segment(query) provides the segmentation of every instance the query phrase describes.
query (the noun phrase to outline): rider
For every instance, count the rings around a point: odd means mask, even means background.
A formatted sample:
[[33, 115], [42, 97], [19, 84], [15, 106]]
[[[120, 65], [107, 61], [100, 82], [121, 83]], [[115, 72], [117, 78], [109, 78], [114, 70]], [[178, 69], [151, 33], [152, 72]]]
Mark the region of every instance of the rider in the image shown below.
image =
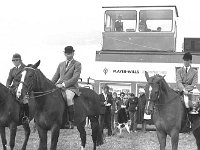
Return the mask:
[[[21, 56], [20, 54], [16, 53], [15, 53], [12, 58], [12, 61], [15, 67], [14, 67], [11, 69], [10, 70], [8, 78], [7, 77], [6, 87], [10, 88], [15, 94], [19, 85], [19, 83], [21, 79], [21, 74], [20, 74], [23, 69], [25, 66], [22, 61]], [[22, 123], [28, 123], [29, 121], [28, 116], [29, 118], [29, 110], [28, 101], [25, 99], [22, 100], [23, 106], [24, 116], [22, 120]]]
[[80, 95], [78, 85], [78, 80], [80, 76], [81, 72], [81, 63], [77, 61], [73, 58], [74, 56], [74, 51], [75, 51], [72, 46], [66, 46], [64, 50], [64, 54], [66, 58], [67, 59], [59, 64], [55, 74], [52, 79], [52, 81], [58, 88], [62, 88], [65, 91], [67, 98], [66, 102], [68, 107], [69, 117], [70, 128], [73, 129], [74, 113], [74, 103], [73, 99], [75, 95], [79, 96]]
[[[179, 91], [186, 95], [195, 88], [198, 82], [198, 74], [197, 70], [196, 70], [191, 67], [192, 59], [192, 54], [190, 52], [186, 52], [183, 57], [184, 66], [181, 68], [177, 70], [176, 79], [176, 81]], [[189, 108], [189, 104], [188, 99], [187, 101], [185, 97], [184, 100], [186, 100], [186, 107]]]

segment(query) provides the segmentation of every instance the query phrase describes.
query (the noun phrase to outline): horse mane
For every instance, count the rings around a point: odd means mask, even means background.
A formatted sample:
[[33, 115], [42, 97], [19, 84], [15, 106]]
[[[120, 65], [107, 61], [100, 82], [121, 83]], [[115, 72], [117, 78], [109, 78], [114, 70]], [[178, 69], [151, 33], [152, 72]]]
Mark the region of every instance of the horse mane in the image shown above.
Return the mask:
[[8, 96], [8, 94], [11, 94], [10, 90], [4, 85], [1, 83], [0, 84], [0, 103], [6, 101], [6, 100]]
[[170, 87], [164, 78], [164, 77], [158, 74], [156, 74], [155, 76], [154, 74], [154, 79], [157, 79], [160, 85], [161, 91], [163, 93], [167, 95], [170, 94], [168, 93], [174, 90], [170, 88]]
[[39, 82], [40, 86], [41, 87], [45, 87], [45, 86], [49, 89], [50, 88], [51, 89], [56, 88], [55, 84], [50, 80], [42, 73], [40, 69], [36, 69], [37, 81], [38, 84]]

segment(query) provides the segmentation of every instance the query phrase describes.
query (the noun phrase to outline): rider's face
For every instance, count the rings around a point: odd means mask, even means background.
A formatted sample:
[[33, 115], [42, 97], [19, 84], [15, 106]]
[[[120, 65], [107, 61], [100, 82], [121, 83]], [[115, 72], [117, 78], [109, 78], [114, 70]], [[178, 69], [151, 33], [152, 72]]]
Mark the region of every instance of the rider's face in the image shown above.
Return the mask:
[[184, 65], [185, 67], [189, 67], [191, 63], [191, 60], [184, 60]]
[[70, 53], [65, 53], [65, 56], [67, 60], [72, 60], [74, 55], [74, 52]]
[[20, 65], [21, 64], [21, 60], [19, 59], [13, 59], [12, 61], [13, 63], [16, 67]]

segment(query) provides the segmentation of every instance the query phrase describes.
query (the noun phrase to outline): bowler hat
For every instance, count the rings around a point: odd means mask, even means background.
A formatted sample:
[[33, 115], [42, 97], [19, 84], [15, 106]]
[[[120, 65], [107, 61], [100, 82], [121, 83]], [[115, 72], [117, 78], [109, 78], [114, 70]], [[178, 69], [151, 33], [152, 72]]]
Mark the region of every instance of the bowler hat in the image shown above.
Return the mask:
[[192, 60], [192, 56], [190, 52], [188, 52], [184, 54], [183, 59], [185, 61]]
[[20, 59], [21, 61], [21, 55], [17, 53], [15, 53], [12, 58], [12, 60]]
[[67, 53], [71, 53], [75, 51], [72, 46], [69, 46], [65, 47], [65, 48], [64, 52]]

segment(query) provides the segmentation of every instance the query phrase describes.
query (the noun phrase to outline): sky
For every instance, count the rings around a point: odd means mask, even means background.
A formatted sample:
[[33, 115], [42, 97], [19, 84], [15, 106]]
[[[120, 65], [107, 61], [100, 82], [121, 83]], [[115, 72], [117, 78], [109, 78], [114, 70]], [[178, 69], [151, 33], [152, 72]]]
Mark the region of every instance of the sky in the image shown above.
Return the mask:
[[0, 82], [5, 84], [8, 76], [9, 70], [13, 67], [12, 60], [12, 55], [15, 53], [20, 53], [25, 64], [33, 64], [40, 60], [41, 60], [40, 69], [50, 80], [54, 74], [59, 63], [65, 59], [63, 52], [65, 46], [72, 45], [75, 50], [75, 59], [82, 63], [82, 70], [81, 77], [86, 78], [90, 77], [95, 78], [94, 68], [95, 68], [95, 52], [101, 50], [102, 44], [103, 18], [104, 14], [102, 6], [125, 6], [148, 5], [176, 5], [179, 11], [178, 26], [178, 46], [180, 50], [183, 41], [183, 37], [200, 37], [200, 22], [197, 17], [200, 12], [198, 0], [185, 1], [177, 0], [83, 0], [75, 0], [71, 1], [63, 0], [9, 0], [4, 1], [0, 1], [0, 50], [1, 54], [0, 65], [1, 72], [0, 73]]

